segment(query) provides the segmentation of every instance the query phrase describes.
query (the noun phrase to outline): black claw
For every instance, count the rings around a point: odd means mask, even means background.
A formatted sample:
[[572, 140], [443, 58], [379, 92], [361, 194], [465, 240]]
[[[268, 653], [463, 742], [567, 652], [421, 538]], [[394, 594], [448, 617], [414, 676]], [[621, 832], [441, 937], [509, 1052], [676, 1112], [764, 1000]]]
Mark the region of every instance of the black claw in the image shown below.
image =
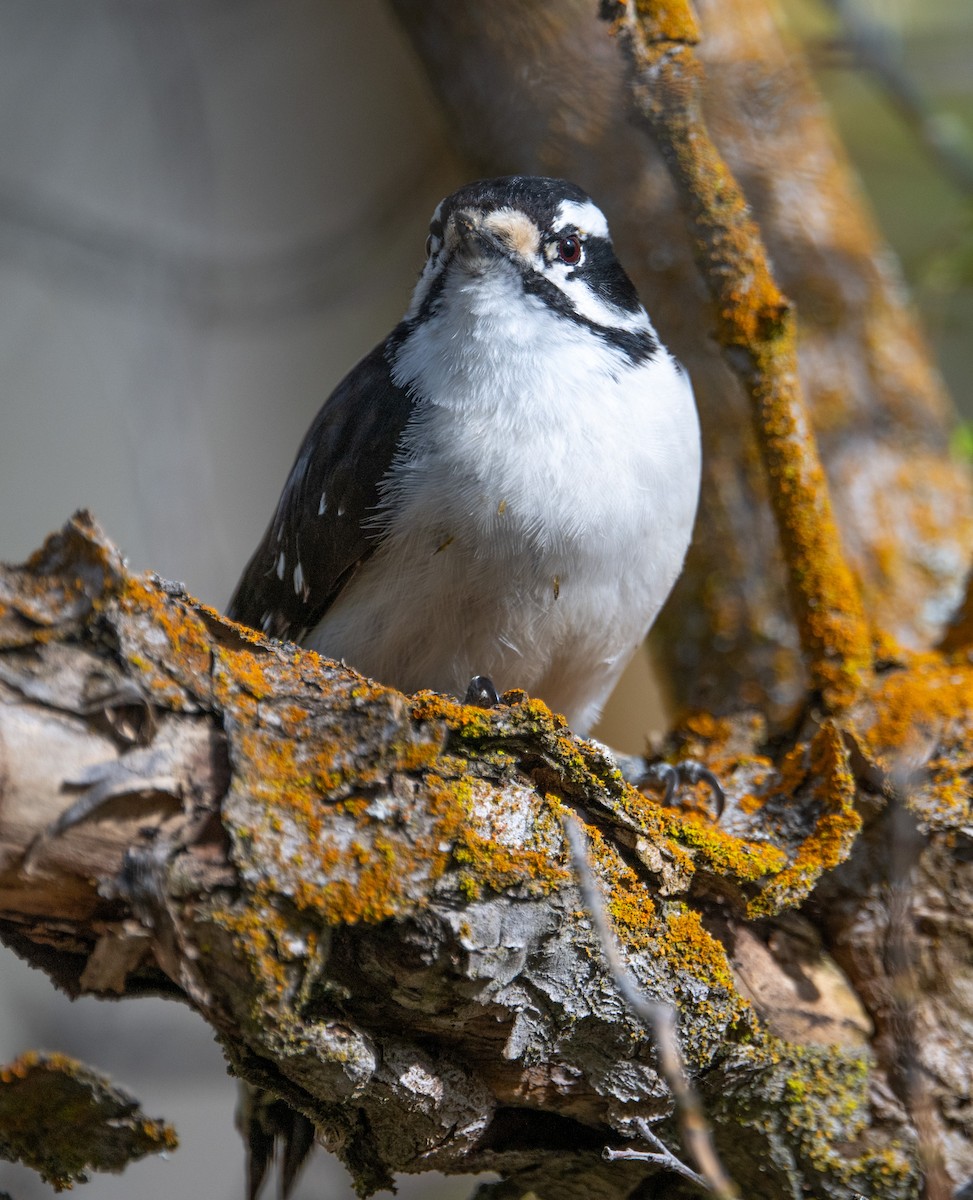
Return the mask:
[[671, 805], [677, 788], [684, 785], [692, 786], [701, 782], [708, 786], [715, 802], [715, 820], [719, 821], [724, 811], [726, 800], [725, 792], [719, 779], [709, 768], [695, 760], [688, 759], [676, 764], [657, 762], [649, 765], [645, 775], [645, 782], [652, 786], [664, 788], [662, 804]]
[[464, 704], [483, 708], [493, 708], [499, 705], [500, 697], [492, 680], [488, 676], [478, 675], [472, 678], [468, 685], [464, 699]]
[[673, 765], [663, 762], [656, 762], [649, 765], [645, 773], [644, 782], [653, 787], [660, 787], [664, 789], [662, 803], [667, 806], [671, 804], [679, 779], [679, 770]]

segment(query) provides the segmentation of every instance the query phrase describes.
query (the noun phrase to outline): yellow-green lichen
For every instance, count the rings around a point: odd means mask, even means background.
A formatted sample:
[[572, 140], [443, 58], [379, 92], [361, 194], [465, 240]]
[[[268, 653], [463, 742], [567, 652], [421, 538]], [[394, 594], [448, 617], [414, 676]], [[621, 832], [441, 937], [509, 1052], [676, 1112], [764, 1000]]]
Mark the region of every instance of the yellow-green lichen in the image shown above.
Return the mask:
[[[839, 1047], [793, 1045], [767, 1036], [752, 1045], [737, 1047], [733, 1052], [734, 1067], [728, 1079], [740, 1080], [710, 1097], [712, 1110], [726, 1105], [735, 1125], [755, 1130], [770, 1138], [783, 1135], [793, 1154], [795, 1175], [813, 1182], [816, 1195], [850, 1194], [901, 1198], [915, 1196], [916, 1168], [910, 1149], [890, 1141], [869, 1142], [868, 1133], [872, 1123], [869, 1089], [870, 1059]], [[745, 1089], [745, 1104], [737, 1089]]]

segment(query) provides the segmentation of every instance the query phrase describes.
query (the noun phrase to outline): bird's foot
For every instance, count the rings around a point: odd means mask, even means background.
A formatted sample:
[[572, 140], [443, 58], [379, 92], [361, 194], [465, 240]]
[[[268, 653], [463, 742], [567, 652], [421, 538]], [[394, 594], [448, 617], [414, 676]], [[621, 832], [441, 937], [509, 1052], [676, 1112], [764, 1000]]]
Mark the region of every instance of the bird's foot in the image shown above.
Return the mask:
[[678, 788], [703, 783], [709, 788], [715, 805], [715, 820], [719, 820], [725, 807], [726, 797], [721, 782], [714, 772], [698, 761], [691, 759], [687, 759], [673, 765], [663, 761], [650, 763], [645, 767], [640, 784], [663, 790], [662, 804], [671, 805]]
[[487, 709], [497, 707], [500, 702], [500, 698], [492, 679], [483, 675], [476, 675], [470, 680], [463, 701], [465, 705], [473, 706]]
[[711, 770], [697, 760], [687, 759], [675, 764], [660, 761], [648, 763], [644, 756], [621, 753], [596, 740], [595, 745], [608, 756], [618, 769], [625, 781], [638, 788], [649, 787], [663, 790], [662, 804], [671, 805], [678, 788], [685, 785], [692, 786], [701, 782], [706, 783], [712, 794], [715, 805], [715, 819], [719, 820], [724, 810], [726, 797], [720, 780]]

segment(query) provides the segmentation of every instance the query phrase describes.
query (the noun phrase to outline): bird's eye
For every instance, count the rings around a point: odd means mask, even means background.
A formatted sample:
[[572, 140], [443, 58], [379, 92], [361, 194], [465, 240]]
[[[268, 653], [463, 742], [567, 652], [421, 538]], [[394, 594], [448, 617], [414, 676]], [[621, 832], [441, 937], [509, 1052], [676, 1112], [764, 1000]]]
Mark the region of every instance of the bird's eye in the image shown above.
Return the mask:
[[568, 265], [575, 265], [580, 262], [582, 255], [582, 245], [580, 237], [576, 235], [569, 235], [559, 239], [556, 249], [559, 260]]

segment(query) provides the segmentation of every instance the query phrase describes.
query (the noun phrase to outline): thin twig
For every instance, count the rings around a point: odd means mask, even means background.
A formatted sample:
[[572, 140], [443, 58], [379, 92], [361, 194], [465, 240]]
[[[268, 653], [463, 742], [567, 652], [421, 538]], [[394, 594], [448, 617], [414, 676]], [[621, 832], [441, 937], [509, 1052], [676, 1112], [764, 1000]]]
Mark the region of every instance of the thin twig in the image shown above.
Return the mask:
[[606, 1161], [648, 1161], [668, 1170], [681, 1175], [705, 1190], [710, 1190], [710, 1186], [705, 1178], [687, 1166], [670, 1151], [652, 1129], [647, 1120], [639, 1118], [635, 1123], [643, 1140], [654, 1147], [655, 1151], [642, 1151], [631, 1149], [616, 1149], [606, 1148], [602, 1154]]
[[[924, 1177], [924, 1200], [950, 1200], [954, 1189], [944, 1162], [930, 1082], [923, 1065], [918, 1011], [921, 999], [921, 983], [917, 949], [915, 901], [917, 867], [923, 839], [907, 799], [915, 786], [919, 772], [913, 767], [903, 764], [894, 774], [891, 802], [886, 940], [886, 958], [889, 986], [889, 1017], [898, 1051], [896, 1064], [901, 1072], [905, 1102], [917, 1133], [918, 1149]], [[920, 757], [924, 765], [929, 762], [934, 746], [942, 744], [942, 729], [929, 736]]]
[[[700, 1101], [688, 1077], [678, 1037], [675, 1009], [670, 1004], [648, 999], [639, 987], [622, 958], [589, 863], [585, 836], [577, 819], [568, 816], [563, 823], [579, 887], [611, 974], [621, 996], [652, 1036], [656, 1045], [660, 1069], [672, 1093], [685, 1147], [701, 1173], [703, 1184], [721, 1200], [737, 1200], [739, 1193], [735, 1185], [725, 1172], [718, 1157]], [[680, 1173], [693, 1177], [695, 1173], [684, 1166]], [[655, 1145], [658, 1139], [647, 1139]]]

